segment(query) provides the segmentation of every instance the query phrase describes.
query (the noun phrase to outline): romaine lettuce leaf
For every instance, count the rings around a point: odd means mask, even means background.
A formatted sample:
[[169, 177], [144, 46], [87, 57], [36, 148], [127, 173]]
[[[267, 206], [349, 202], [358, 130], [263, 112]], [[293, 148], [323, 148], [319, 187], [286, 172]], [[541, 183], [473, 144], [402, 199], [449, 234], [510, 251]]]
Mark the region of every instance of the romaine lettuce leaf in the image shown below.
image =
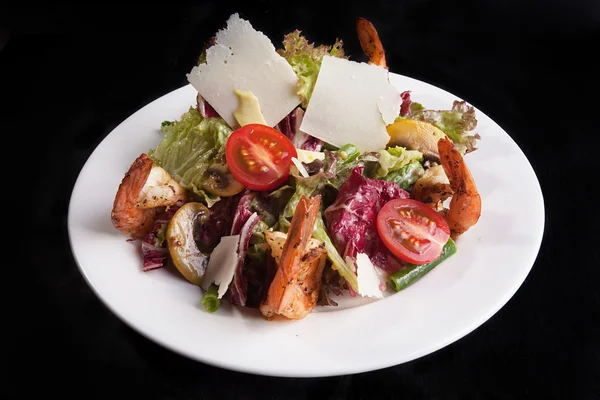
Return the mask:
[[208, 207], [219, 201], [219, 197], [212, 196], [201, 189], [201, 184], [204, 179], [204, 175], [209, 166], [215, 162], [223, 162], [225, 146], [227, 140], [232, 130], [222, 118], [203, 118], [195, 107], [190, 107], [188, 111], [181, 116], [179, 120], [161, 123], [161, 130], [167, 134], [155, 149], [151, 149], [148, 154], [152, 161], [163, 168], [184, 188], [192, 191], [205, 201]]
[[338, 272], [341, 277], [345, 279], [352, 289], [356, 292], [358, 292], [358, 280], [356, 272], [356, 268], [353, 263], [348, 263], [344, 261], [329, 236], [321, 213], [319, 213], [315, 224], [315, 228], [313, 232], [313, 237], [323, 242], [326, 250], [328, 259], [331, 261], [333, 269]]
[[420, 151], [414, 150], [408, 150], [404, 147], [396, 146], [383, 150], [379, 150], [379, 168], [374, 176], [377, 178], [383, 178], [390, 173], [399, 170], [413, 161], [423, 161], [423, 155]]
[[332, 46], [321, 45], [315, 48], [314, 43], [309, 43], [298, 29], [285, 35], [282, 41], [284, 48], [277, 50], [279, 54], [285, 58], [292, 67], [298, 78], [297, 94], [301, 97], [302, 107], [306, 108], [310, 99], [320, 69], [323, 56], [328, 55], [345, 59], [342, 40], [336, 40]]
[[395, 171], [389, 173], [382, 179], [384, 180], [396, 183], [398, 185], [403, 189], [408, 191], [415, 182], [423, 175], [425, 171], [421, 161], [414, 160], [407, 164], [403, 167]]

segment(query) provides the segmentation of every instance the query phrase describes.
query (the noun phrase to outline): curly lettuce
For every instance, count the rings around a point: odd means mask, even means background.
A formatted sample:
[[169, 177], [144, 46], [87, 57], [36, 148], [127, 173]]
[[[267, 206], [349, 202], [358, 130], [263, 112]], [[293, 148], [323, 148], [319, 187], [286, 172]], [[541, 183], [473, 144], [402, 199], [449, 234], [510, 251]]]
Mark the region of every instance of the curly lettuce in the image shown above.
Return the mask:
[[306, 108], [310, 99], [320, 69], [323, 56], [327, 55], [341, 58], [345, 58], [343, 47], [343, 41], [337, 39], [332, 46], [322, 45], [316, 47], [311, 43], [302, 35], [299, 29], [285, 35], [282, 43], [284, 47], [276, 51], [285, 58], [292, 67], [298, 78], [297, 93], [301, 100], [302, 107]]
[[188, 112], [182, 114], [179, 120], [171, 121], [164, 121], [161, 125], [161, 130], [166, 134], [156, 148], [149, 151], [148, 155], [154, 163], [163, 168], [185, 189], [193, 192], [211, 208], [221, 198], [213, 196], [201, 189], [201, 185], [206, 171], [210, 165], [216, 162], [223, 162], [226, 142], [232, 130], [222, 118], [203, 118], [196, 108], [190, 106]]
[[410, 118], [427, 122], [432, 124], [444, 132], [452, 141], [462, 154], [476, 150], [476, 144], [480, 137], [480, 135], [471, 133], [476, 129], [477, 121], [475, 114], [475, 109], [464, 101], [455, 100], [451, 110], [441, 110], [421, 109], [411, 110]]

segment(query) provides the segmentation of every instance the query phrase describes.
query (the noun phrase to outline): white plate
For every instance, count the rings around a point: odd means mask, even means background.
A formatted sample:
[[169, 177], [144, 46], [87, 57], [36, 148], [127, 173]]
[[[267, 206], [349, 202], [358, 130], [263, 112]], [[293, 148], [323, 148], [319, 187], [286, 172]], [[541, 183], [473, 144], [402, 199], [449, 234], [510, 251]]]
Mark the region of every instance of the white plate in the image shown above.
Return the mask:
[[[115, 193], [124, 174], [136, 157], [157, 145], [163, 136], [159, 130], [161, 121], [177, 119], [195, 103], [196, 91], [189, 85], [172, 92], [145, 106], [116, 127], [91, 154], [75, 184], [69, 208], [68, 229], [74, 257], [83, 275], [93, 290], [112, 312], [140, 333], [171, 350], [196, 360], [228, 369], [273, 376], [306, 377], [327, 376], [364, 372], [400, 364], [431, 353], [459, 339], [485, 322], [509, 300], [522, 283], [532, 267], [541, 244], [544, 225], [544, 207], [542, 193], [533, 169], [520, 149], [505, 131], [477, 108], [478, 130], [482, 138], [476, 151], [467, 155], [466, 159], [482, 197], [482, 214], [478, 224], [457, 240], [458, 252], [409, 288], [378, 301], [369, 301], [345, 297], [338, 308], [323, 308], [299, 321], [266, 321], [254, 310], [231, 308], [224, 300], [218, 312], [209, 315], [201, 306], [201, 291], [167, 268], [142, 273], [139, 243], [126, 242], [126, 237], [112, 227], [110, 213]], [[399, 90], [411, 90], [413, 99], [431, 108], [449, 109], [457, 96], [415, 79], [392, 74], [391, 81]]]

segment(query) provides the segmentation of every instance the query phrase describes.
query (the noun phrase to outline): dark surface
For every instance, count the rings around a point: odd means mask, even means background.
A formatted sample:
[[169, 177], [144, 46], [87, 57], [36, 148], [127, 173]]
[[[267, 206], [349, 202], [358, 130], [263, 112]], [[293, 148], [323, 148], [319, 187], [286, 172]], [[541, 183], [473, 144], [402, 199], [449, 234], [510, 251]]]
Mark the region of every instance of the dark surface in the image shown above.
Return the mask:
[[[435, 399], [508, 399], [532, 397], [582, 399], [600, 399], [600, 263], [597, 227], [597, 154], [599, 144], [597, 55], [600, 41], [600, 11], [596, 1], [515, 2], [469, 1], [459, 3], [403, 0], [385, 5], [310, 6], [306, 3], [233, 2], [147, 5], [47, 6], [38, 8], [20, 1], [14, 8], [0, 9], [0, 95], [2, 100], [4, 159], [16, 157], [5, 170], [5, 210], [20, 228], [12, 241], [3, 264], [9, 272], [3, 286], [4, 332], [0, 397], [24, 398], [30, 395], [74, 395], [85, 399], [124, 395], [140, 398], [375, 398], [380, 398]], [[78, 173], [95, 146], [120, 122], [145, 104], [187, 83], [185, 75], [197, 59], [204, 40], [213, 34], [233, 12], [238, 12], [277, 43], [284, 33], [300, 27], [316, 43], [331, 43], [340, 36], [353, 59], [364, 60], [354, 32], [354, 19], [360, 15], [374, 22], [385, 45], [391, 70], [432, 83], [470, 101], [502, 126], [522, 148], [539, 177], [546, 204], [546, 229], [540, 253], [527, 279], [507, 305], [474, 332], [439, 351], [403, 365], [357, 375], [317, 379], [278, 379], [226, 371], [183, 358], [142, 337], [109, 312], [87, 286], [72, 259], [66, 229], [69, 196]], [[19, 259], [7, 257], [16, 248]], [[323, 332], [324, 340], [336, 341]]]

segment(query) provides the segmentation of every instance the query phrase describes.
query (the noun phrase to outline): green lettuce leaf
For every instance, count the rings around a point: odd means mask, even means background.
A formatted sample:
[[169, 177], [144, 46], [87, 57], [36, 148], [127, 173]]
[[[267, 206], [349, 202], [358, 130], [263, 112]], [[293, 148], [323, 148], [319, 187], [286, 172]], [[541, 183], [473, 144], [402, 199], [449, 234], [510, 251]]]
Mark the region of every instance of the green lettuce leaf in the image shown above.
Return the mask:
[[391, 172], [399, 170], [413, 161], [423, 161], [423, 154], [416, 150], [408, 150], [404, 147], [396, 146], [387, 149], [379, 151], [379, 168], [374, 176], [377, 178], [383, 178]]
[[476, 150], [476, 144], [480, 137], [480, 135], [471, 133], [476, 129], [477, 121], [475, 114], [475, 109], [464, 101], [455, 100], [451, 110], [435, 110], [427, 109], [415, 110], [410, 116], [411, 119], [424, 121], [432, 124], [444, 132], [452, 141], [462, 154]]
[[246, 255], [252, 260], [257, 261], [261, 263], [265, 262], [266, 248], [266, 240], [264, 232], [270, 228], [269, 224], [261, 220], [254, 226]]
[[414, 160], [409, 163], [403, 167], [386, 175], [383, 179], [387, 181], [393, 182], [399, 185], [402, 189], [407, 190], [425, 173], [424, 168], [420, 161]]
[[154, 246], [157, 247], [162, 247], [163, 244], [166, 238], [166, 232], [168, 225], [167, 223], [163, 223], [157, 231], [156, 235], [154, 239]]
[[160, 129], [166, 134], [163, 139], [155, 149], [151, 149], [148, 154], [155, 164], [163, 168], [185, 189], [193, 192], [210, 207], [220, 199], [207, 193], [201, 189], [201, 184], [204, 179], [204, 175], [209, 166], [216, 162], [224, 162], [225, 145], [232, 130], [222, 118], [203, 118], [195, 107], [190, 107], [188, 111], [181, 116], [179, 120], [163, 122]]
[[303, 36], [298, 29], [285, 35], [282, 41], [284, 48], [277, 50], [279, 54], [285, 58], [292, 67], [298, 78], [297, 93], [301, 99], [303, 108], [306, 108], [310, 99], [320, 69], [323, 56], [327, 55], [341, 58], [345, 58], [342, 41], [337, 39], [332, 46], [321, 45], [316, 47]]
[[327, 184], [327, 179], [318, 179], [313, 177], [303, 178], [298, 177], [296, 180], [295, 190], [291, 197], [280, 214], [278, 219], [279, 225], [279, 230], [285, 233], [287, 233], [295, 210], [302, 196], [309, 198], [320, 193], [321, 189]]
[[312, 236], [316, 239], [323, 242], [327, 253], [327, 258], [332, 262], [332, 268], [338, 272], [340, 276], [344, 278], [353, 289], [358, 293], [358, 281], [353, 262], [347, 263], [342, 258], [329, 236], [321, 213], [320, 212], [316, 221]]

